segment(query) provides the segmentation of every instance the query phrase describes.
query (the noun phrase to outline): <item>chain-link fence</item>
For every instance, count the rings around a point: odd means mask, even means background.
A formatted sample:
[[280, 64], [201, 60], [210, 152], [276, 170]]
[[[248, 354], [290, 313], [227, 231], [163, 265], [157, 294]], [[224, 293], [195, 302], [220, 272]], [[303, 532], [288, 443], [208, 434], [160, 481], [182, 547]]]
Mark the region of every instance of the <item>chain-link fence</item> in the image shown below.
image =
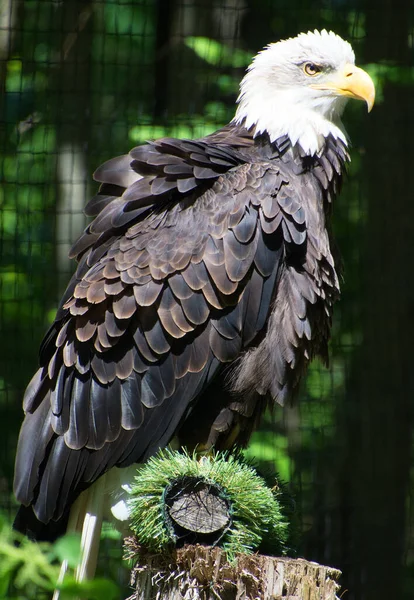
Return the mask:
[[300, 529], [299, 555], [341, 568], [348, 599], [411, 598], [414, 593], [414, 543], [412, 535], [411, 476], [413, 369], [411, 364], [414, 308], [414, 204], [412, 196], [414, 185], [414, 119], [413, 2], [404, 0], [397, 3], [330, 0], [315, 6], [300, 0], [2, 0], [0, 6], [1, 164], [0, 213], [0, 419], [0, 509], [11, 514], [14, 510], [11, 487], [16, 439], [22, 417], [21, 402], [25, 386], [36, 368], [38, 347], [74, 265], [66, 258], [70, 245], [85, 225], [82, 209], [96, 188], [90, 175], [100, 163], [144, 141], [163, 136], [196, 137], [210, 133], [233, 117], [238, 84], [251, 55], [269, 42], [315, 28], [330, 28], [353, 43], [359, 64], [365, 64], [378, 83], [378, 102], [369, 118], [360, 104], [348, 107], [344, 120], [353, 143], [351, 172], [334, 210], [334, 226], [346, 269], [342, 299], [335, 312], [330, 369], [314, 363], [303, 386], [299, 404], [266, 418], [248, 450], [262, 465], [271, 464], [288, 484], [294, 497]]

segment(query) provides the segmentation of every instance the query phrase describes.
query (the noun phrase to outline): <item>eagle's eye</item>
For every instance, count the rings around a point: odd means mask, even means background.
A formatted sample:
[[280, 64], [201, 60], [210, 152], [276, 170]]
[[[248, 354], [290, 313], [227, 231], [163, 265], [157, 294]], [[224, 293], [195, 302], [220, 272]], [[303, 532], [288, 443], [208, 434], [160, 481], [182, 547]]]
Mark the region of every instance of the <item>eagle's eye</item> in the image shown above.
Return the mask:
[[320, 72], [321, 71], [321, 67], [320, 67], [314, 63], [310, 62], [308, 62], [303, 65], [303, 69], [305, 73], [309, 76], [314, 76]]

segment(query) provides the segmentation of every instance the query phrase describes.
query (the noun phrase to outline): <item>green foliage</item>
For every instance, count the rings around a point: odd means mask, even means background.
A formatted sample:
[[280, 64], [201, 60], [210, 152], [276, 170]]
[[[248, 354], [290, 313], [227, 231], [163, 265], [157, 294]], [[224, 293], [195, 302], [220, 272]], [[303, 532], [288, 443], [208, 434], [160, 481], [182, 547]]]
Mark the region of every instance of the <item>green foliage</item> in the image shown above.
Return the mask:
[[245, 453], [247, 459], [262, 463], [272, 463], [282, 479], [289, 482], [291, 471], [291, 459], [289, 455], [288, 441], [285, 434], [279, 433], [276, 431], [259, 431], [254, 432], [247, 449]]
[[36, 590], [53, 590], [59, 574], [59, 566], [51, 564], [49, 557], [50, 549], [50, 544], [35, 544], [12, 531], [4, 518], [0, 516], [0, 597], [5, 596], [11, 582], [20, 594], [27, 594], [27, 598], [36, 597]]
[[232, 521], [219, 543], [231, 561], [239, 552], [250, 553], [259, 547], [263, 539], [266, 538], [266, 546], [279, 554], [285, 552], [288, 525], [281, 511], [278, 499], [278, 492], [267, 487], [263, 479], [259, 477], [253, 468], [235, 457], [226, 453], [218, 453], [212, 456], [199, 457], [177, 452], [166, 450], [149, 460], [146, 465], [139, 470], [130, 493], [131, 497], [128, 502], [131, 512], [131, 526], [141, 544], [150, 551], [161, 552], [170, 547], [175, 540], [174, 535], [167, 526], [164, 514], [164, 491], [171, 482], [184, 476], [199, 478], [210, 484], [214, 484], [222, 488], [230, 506]]
[[251, 61], [251, 54], [242, 50], [235, 48], [230, 48], [223, 44], [215, 40], [209, 38], [188, 36], [185, 40], [185, 44], [190, 48], [203, 60], [209, 64], [216, 67], [230, 67], [234, 68], [247, 67]]
[[119, 588], [114, 582], [103, 578], [96, 578], [92, 580], [87, 580], [80, 583], [76, 582], [74, 578], [69, 578], [57, 587], [61, 590], [60, 597], [64, 600], [72, 600], [76, 598], [88, 600], [102, 600], [103, 597], [106, 600], [117, 600], [119, 597]]
[[68, 566], [74, 569], [79, 563], [81, 556], [80, 540], [78, 534], [69, 533], [58, 539], [53, 546], [52, 555], [54, 556], [62, 563], [65, 559], [68, 563]]
[[384, 86], [391, 83], [397, 85], [414, 86], [414, 67], [397, 65], [393, 63], [380, 62], [382, 63], [369, 63], [364, 67], [373, 79], [376, 90], [376, 104], [382, 104], [384, 97]]
[[191, 139], [205, 136], [214, 132], [217, 128], [217, 121], [210, 123], [200, 115], [197, 115], [186, 119], [182, 118], [182, 121], [171, 125], [154, 125], [149, 118], [142, 118], [140, 123], [129, 130], [129, 137], [132, 142], [136, 144], [141, 144], [149, 140], [165, 137], [190, 138]]
[[[61, 590], [61, 600], [77, 598], [94, 599], [99, 600], [104, 597], [108, 600], [114, 600], [119, 597], [119, 590], [117, 585], [108, 579], [98, 578], [80, 583], [76, 582], [73, 574], [73, 570], [79, 562], [80, 554], [80, 536], [73, 534], [68, 534], [60, 539], [54, 544], [32, 542], [25, 537], [13, 531], [4, 517], [0, 516], [0, 597], [12, 600], [26, 600], [37, 599], [43, 593], [50, 593], [57, 588]], [[67, 560], [70, 570], [64, 579], [63, 583], [57, 584], [60, 570], [60, 563]]]

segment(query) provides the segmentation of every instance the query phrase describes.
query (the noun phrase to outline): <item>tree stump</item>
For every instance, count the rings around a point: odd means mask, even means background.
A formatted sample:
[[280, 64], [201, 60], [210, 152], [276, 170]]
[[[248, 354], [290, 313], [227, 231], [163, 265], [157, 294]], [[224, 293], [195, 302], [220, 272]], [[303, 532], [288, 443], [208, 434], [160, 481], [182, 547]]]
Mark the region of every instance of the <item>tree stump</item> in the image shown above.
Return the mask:
[[255, 549], [278, 555], [286, 553], [288, 534], [287, 521], [281, 510], [278, 489], [270, 489], [262, 478], [252, 468], [233, 456], [219, 453], [209, 457], [191, 457], [186, 454], [167, 451], [153, 458], [141, 469], [130, 492], [131, 527], [136, 536], [125, 539], [126, 556], [134, 565], [131, 576], [131, 584], [136, 590], [130, 600], [336, 600], [339, 587], [337, 581], [341, 573], [337, 570], [300, 559], [278, 558], [252, 553]]
[[126, 549], [130, 556], [141, 556], [131, 572], [131, 585], [137, 591], [127, 600], [337, 600], [337, 593], [340, 587], [337, 582], [341, 573], [336, 569], [301, 559], [281, 558], [258, 555], [239, 555], [235, 564], [229, 564], [224, 551], [217, 547], [197, 545], [188, 545], [167, 555], [142, 554], [134, 537], [126, 539]]

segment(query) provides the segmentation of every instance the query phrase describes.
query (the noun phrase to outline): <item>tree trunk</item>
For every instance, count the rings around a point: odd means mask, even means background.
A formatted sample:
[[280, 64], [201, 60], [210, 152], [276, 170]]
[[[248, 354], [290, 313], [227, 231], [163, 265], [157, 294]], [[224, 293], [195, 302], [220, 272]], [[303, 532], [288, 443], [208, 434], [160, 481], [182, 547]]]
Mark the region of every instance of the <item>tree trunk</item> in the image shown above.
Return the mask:
[[60, 97], [54, 108], [57, 127], [57, 174], [59, 182], [56, 212], [56, 256], [59, 288], [63, 290], [73, 269], [73, 264], [67, 256], [70, 248], [85, 226], [83, 211], [89, 196], [87, 184], [90, 180], [87, 151], [90, 138], [91, 72], [93, 0], [66, 0], [61, 6], [56, 18], [60, 23], [59, 31], [60, 35], [58, 48], [60, 60], [55, 75], [54, 87], [59, 91]]
[[[137, 591], [127, 600], [259, 600], [336, 600], [339, 587], [337, 581], [341, 573], [335, 569], [302, 559], [278, 558], [259, 555], [239, 555], [237, 563], [231, 565], [227, 562], [225, 552], [219, 548], [197, 545], [188, 545], [168, 555], [141, 555], [131, 574], [131, 585]], [[129, 538], [125, 541], [128, 556], [136, 556], [138, 549], [135, 538]]]

